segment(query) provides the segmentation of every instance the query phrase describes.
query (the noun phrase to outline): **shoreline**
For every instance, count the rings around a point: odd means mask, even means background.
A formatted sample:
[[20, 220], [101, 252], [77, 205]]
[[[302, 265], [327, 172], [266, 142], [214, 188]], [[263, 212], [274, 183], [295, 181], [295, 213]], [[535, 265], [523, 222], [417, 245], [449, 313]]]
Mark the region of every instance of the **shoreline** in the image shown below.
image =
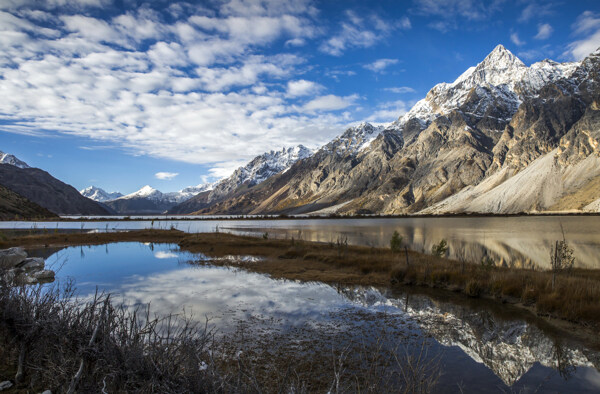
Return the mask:
[[338, 214], [320, 215], [292, 215], [282, 214], [278, 215], [274, 214], [256, 215], [233, 214], [229, 215], [201, 215], [193, 216], [187, 214], [180, 217], [165, 215], [146, 215], [142, 214], [120, 215], [96, 217], [90, 217], [82, 216], [77, 218], [58, 216], [60, 217], [54, 218], [0, 220], [0, 223], [5, 222], [29, 222], [34, 223], [57, 222], [79, 222], [83, 221], [90, 222], [123, 221], [121, 222], [138, 221], [224, 221], [247, 220], [287, 220], [346, 219], [350, 220], [359, 219], [407, 219], [430, 218], [492, 218], [515, 217], [595, 217], [600, 216], [600, 212], [536, 212], [534, 213], [523, 212], [519, 213], [501, 214], [488, 213], [422, 214], [390, 215], [368, 214], [370, 215], [342, 215]]
[[[549, 272], [497, 267], [487, 270], [475, 264], [466, 264], [414, 251], [405, 251], [395, 254], [388, 248], [356, 246], [339, 243], [322, 243], [299, 240], [267, 239], [223, 233], [206, 233], [190, 234], [177, 230], [134, 230], [136, 231], [101, 233], [52, 233], [33, 235], [14, 236], [0, 241], [0, 249], [16, 246], [45, 248], [103, 244], [121, 242], [173, 243], [186, 251], [216, 257], [249, 255], [264, 258], [258, 263], [246, 263], [229, 259], [214, 260], [206, 264], [221, 266], [232, 266], [280, 279], [321, 282], [331, 284], [377, 286], [414, 291], [432, 291], [466, 300], [481, 300], [502, 307], [514, 308], [546, 322], [550, 325], [600, 349], [600, 340], [597, 334], [600, 323], [600, 314], [594, 315], [595, 309], [589, 309], [578, 318], [574, 318], [571, 310], [563, 308], [552, 309], [554, 304], [548, 304], [549, 300], [562, 305], [567, 302], [568, 292], [536, 295], [532, 290], [539, 282], [543, 286], [551, 276]], [[560, 274], [558, 282], [565, 291], [593, 286], [593, 290], [600, 289], [600, 270], [574, 269], [568, 276]], [[474, 293], [472, 283], [479, 280], [478, 291]], [[577, 299], [574, 305], [583, 305], [584, 301]], [[514, 283], [527, 283], [522, 288]]]

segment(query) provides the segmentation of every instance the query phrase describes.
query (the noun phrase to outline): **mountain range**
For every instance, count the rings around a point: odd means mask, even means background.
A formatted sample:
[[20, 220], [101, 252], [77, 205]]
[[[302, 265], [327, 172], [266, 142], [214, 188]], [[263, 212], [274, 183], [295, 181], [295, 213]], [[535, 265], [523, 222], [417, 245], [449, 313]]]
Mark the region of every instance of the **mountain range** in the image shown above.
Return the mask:
[[125, 196], [90, 186], [73, 197], [71, 188], [39, 169], [31, 168], [13, 155], [0, 153], [0, 184], [51, 211], [62, 214], [155, 214], [168, 212], [174, 214], [293, 214], [316, 213], [368, 214], [520, 213], [529, 212], [600, 211], [600, 49], [579, 62], [562, 63], [546, 60], [528, 66], [500, 44], [481, 63], [468, 69], [453, 82], [437, 84], [404, 115], [388, 125], [360, 124], [349, 128], [333, 140], [314, 151], [301, 145], [259, 155], [224, 179], [212, 184], [204, 184], [169, 193], [163, 193], [149, 186]]
[[307, 213], [326, 209], [332, 212], [352, 214], [434, 214], [470, 212], [501, 213], [564, 211], [598, 211], [600, 204], [600, 49], [580, 62], [562, 63], [546, 60], [528, 66], [500, 44], [478, 65], [467, 70], [452, 83], [439, 83], [408, 112], [389, 125], [379, 127], [364, 123], [349, 129], [313, 154], [294, 163], [287, 171], [279, 173], [256, 185], [243, 184], [224, 193], [201, 194], [172, 210], [180, 213], [223, 214]]
[[208, 201], [213, 201], [232, 192], [242, 185], [249, 187], [259, 184], [270, 177], [287, 169], [297, 161], [308, 157], [313, 153], [307, 148], [301, 145], [295, 147], [285, 148], [279, 151], [271, 151], [256, 157], [246, 165], [235, 170], [232, 175], [218, 182], [202, 184], [185, 188], [177, 192], [164, 193], [147, 185], [135, 192], [124, 196], [120, 193], [109, 193], [99, 188], [92, 186], [80, 191], [82, 195], [103, 203], [111, 209], [120, 214], [147, 214], [176, 213], [195, 210], [197, 202], [194, 197], [198, 195], [205, 196]]

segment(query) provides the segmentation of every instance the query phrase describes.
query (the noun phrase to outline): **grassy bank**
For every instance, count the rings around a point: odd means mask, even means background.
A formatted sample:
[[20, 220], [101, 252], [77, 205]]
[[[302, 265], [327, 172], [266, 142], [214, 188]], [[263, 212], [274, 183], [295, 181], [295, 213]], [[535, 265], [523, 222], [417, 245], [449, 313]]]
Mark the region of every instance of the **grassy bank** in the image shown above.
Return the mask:
[[[260, 263], [243, 263], [243, 268], [280, 278], [308, 281], [320, 281], [333, 284], [393, 286], [422, 286], [439, 288], [461, 293], [469, 297], [486, 297], [502, 303], [510, 303], [529, 310], [539, 315], [558, 319], [594, 329], [600, 329], [600, 270], [574, 269], [557, 273], [553, 284], [552, 272], [523, 269], [513, 269], [488, 265], [463, 263], [413, 251], [392, 252], [389, 248], [350, 246], [342, 239], [329, 243], [319, 243], [290, 239], [268, 239], [239, 236], [223, 233], [188, 234], [175, 230], [142, 230], [138, 231], [111, 233], [46, 234], [7, 238], [0, 242], [0, 247], [20, 246], [60, 246], [129, 241], [177, 243], [183, 249], [216, 257], [232, 255], [250, 255], [264, 258]], [[219, 260], [210, 264], [233, 265], [236, 260]]]

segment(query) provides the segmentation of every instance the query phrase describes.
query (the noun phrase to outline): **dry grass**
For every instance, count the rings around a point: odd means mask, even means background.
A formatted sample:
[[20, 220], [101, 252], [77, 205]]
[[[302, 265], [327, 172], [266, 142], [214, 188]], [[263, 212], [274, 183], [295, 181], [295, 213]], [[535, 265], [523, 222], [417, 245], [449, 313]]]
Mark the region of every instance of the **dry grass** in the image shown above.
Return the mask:
[[104, 244], [114, 242], [151, 242], [174, 243], [180, 242], [187, 234], [178, 230], [147, 230], [89, 233], [85, 229], [79, 232], [70, 232], [66, 233], [49, 230], [38, 230], [32, 231], [28, 230], [16, 231], [3, 231], [3, 237], [0, 237], [0, 248], [6, 248], [15, 246], [30, 247], [55, 247], [77, 245], [91, 245]]
[[0, 380], [12, 380], [19, 392], [40, 392], [46, 389], [61, 392], [217, 393], [244, 393], [369, 392], [430, 392], [435, 385], [439, 374], [438, 356], [427, 354], [427, 343], [412, 350], [384, 325], [384, 330], [368, 336], [370, 342], [349, 343], [338, 337], [335, 331], [317, 335], [330, 335], [330, 338], [316, 338], [302, 334], [293, 339], [283, 334], [268, 334], [255, 338], [252, 332], [238, 332], [219, 338], [207, 326], [181, 316], [152, 317], [144, 307], [133, 312], [112, 302], [108, 295], [98, 294], [90, 301], [74, 300], [72, 288], [14, 287], [9, 283], [0, 281]]
[[391, 274], [393, 280], [397, 283], [452, 289], [471, 297], [490, 297], [504, 302], [519, 303], [525, 306], [533, 307], [538, 314], [564, 319], [572, 322], [595, 326], [600, 325], [600, 271], [579, 269], [558, 273], [556, 279], [556, 288], [552, 290], [552, 272], [523, 269], [513, 269], [501, 267], [485, 267], [473, 264], [463, 264], [447, 260], [441, 260], [429, 265], [396, 265]]

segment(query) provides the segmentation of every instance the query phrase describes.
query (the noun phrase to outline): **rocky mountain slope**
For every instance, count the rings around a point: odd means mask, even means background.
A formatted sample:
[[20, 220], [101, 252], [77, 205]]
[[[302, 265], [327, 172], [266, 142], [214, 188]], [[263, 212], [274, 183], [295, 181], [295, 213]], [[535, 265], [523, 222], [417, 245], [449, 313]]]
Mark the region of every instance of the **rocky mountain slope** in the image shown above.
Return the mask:
[[256, 157], [244, 166], [236, 169], [232, 175], [214, 184], [212, 190], [197, 194], [198, 195], [171, 209], [168, 213], [191, 213], [211, 204], [213, 204], [226, 198], [239, 189], [245, 190], [249, 190], [277, 174], [287, 171], [294, 163], [300, 160], [308, 158], [314, 153], [311, 150], [301, 145], [295, 147], [285, 148], [279, 151], [270, 151]]
[[17, 159], [14, 156], [8, 155], [13, 157], [3, 162], [11, 164], [0, 164], [0, 184], [30, 201], [56, 214], [93, 215], [105, 215], [109, 213], [108, 210], [97, 203], [83, 196], [73, 187], [60, 181], [41, 169], [28, 167], [24, 162]]
[[30, 201], [24, 197], [1, 185], [0, 186], [0, 220], [38, 219], [54, 218], [58, 216], [43, 207]]
[[453, 82], [438, 84], [407, 113], [387, 127], [376, 127], [366, 124], [351, 128], [311, 156], [297, 162], [287, 171], [276, 175], [254, 187], [240, 186], [216, 197], [199, 195], [198, 213], [232, 213], [243, 214], [312, 212], [329, 207], [341, 213], [446, 213], [469, 212], [506, 213], [561, 210], [596, 210], [600, 204], [600, 140], [598, 120], [600, 108], [600, 51], [591, 54], [580, 63], [561, 63], [546, 60], [527, 66], [500, 44], [478, 65], [469, 69]]

